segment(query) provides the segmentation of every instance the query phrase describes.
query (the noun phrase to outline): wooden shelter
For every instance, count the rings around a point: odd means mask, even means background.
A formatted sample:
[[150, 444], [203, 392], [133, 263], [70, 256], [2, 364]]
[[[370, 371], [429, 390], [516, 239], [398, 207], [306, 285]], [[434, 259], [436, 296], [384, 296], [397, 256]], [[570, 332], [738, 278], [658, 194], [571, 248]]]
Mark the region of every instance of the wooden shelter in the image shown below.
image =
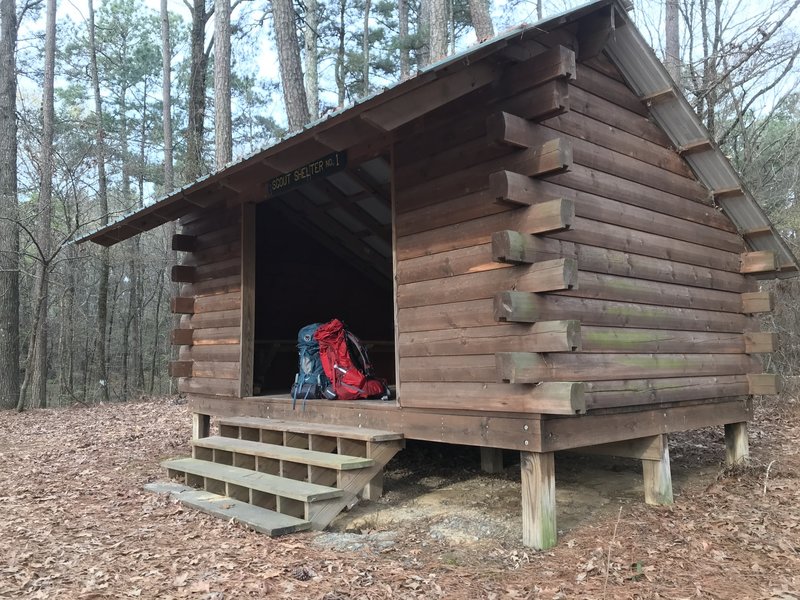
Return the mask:
[[[176, 218], [182, 226], [172, 245], [182, 256], [171, 277], [183, 286], [171, 303], [182, 324], [171, 334], [181, 356], [170, 368], [194, 415], [193, 458], [167, 462], [170, 471], [201, 491], [165, 486], [196, 507], [238, 518], [270, 533], [324, 526], [357, 496], [379, 495], [381, 469], [408, 438], [480, 446], [485, 469], [498, 469], [502, 448], [521, 451], [523, 536], [525, 544], [544, 549], [556, 543], [553, 452], [574, 449], [642, 459], [647, 503], [672, 502], [667, 434], [712, 425], [724, 425], [729, 461], [745, 458], [752, 395], [776, 393], [776, 376], [764, 373], [759, 355], [774, 351], [776, 334], [760, 332], [758, 315], [773, 307], [758, 279], [796, 275], [797, 262], [692, 111], [618, 0], [601, 0], [535, 25], [520, 27], [421, 71], [418, 75], [217, 172], [83, 239], [108, 246]], [[397, 388], [395, 401], [309, 401], [294, 410], [288, 392], [296, 367], [295, 335], [302, 325], [339, 316], [369, 344], [379, 371]], [[209, 417], [218, 420], [221, 435], [209, 437]]]

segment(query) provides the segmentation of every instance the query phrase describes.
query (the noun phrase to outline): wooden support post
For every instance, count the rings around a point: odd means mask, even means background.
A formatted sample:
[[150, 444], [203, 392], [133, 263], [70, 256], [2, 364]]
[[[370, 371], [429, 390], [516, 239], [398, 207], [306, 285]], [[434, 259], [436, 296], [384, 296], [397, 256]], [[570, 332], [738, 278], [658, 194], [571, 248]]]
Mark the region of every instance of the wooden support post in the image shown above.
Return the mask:
[[725, 425], [726, 464], [732, 466], [749, 461], [749, 446], [747, 422], [730, 423]]
[[522, 520], [523, 538], [523, 544], [538, 550], [544, 550], [555, 546], [557, 541], [555, 483], [554, 452], [540, 453], [521, 451]]
[[673, 494], [671, 476], [670, 461], [667, 437], [666, 434], [661, 434], [663, 438], [661, 453], [659, 460], [652, 460], [646, 459], [642, 461], [644, 484], [645, 503], [652, 505], [669, 505], [673, 503]]
[[503, 471], [503, 450], [500, 448], [480, 447], [481, 471], [485, 473], [499, 473]]
[[[384, 469], [381, 468], [365, 487], [364, 487], [361, 495], [365, 500], [376, 501], [383, 495], [384, 475]], [[366, 442], [366, 452], [367, 458], [372, 458], [380, 454], [380, 445], [372, 442]]]
[[196, 439], [205, 438], [210, 436], [210, 415], [198, 413], [192, 413], [192, 439]]

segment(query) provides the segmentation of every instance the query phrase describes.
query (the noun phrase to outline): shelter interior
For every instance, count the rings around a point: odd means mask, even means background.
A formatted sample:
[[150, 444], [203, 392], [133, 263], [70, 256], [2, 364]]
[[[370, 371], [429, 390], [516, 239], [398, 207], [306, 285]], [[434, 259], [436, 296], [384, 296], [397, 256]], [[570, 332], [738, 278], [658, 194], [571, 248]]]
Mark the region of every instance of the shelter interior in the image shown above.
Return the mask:
[[255, 262], [255, 302], [253, 391], [255, 395], [286, 395], [297, 370], [296, 336], [299, 329], [306, 324], [339, 318], [365, 343], [377, 375], [392, 384], [396, 383], [395, 366], [392, 243], [392, 218], [389, 161], [384, 157], [378, 157], [322, 178], [316, 178], [258, 205], [256, 211]]

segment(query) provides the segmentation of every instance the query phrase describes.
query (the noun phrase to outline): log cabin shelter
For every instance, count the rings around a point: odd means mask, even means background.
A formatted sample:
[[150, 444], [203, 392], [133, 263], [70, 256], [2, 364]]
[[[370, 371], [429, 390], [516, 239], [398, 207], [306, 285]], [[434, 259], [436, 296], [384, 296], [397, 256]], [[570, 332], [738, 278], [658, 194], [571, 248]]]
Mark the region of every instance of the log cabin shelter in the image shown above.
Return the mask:
[[[625, 3], [601, 0], [533, 25], [521, 26], [423, 70], [419, 74], [191, 184], [161, 200], [83, 238], [107, 247], [175, 219], [181, 224], [172, 246], [181, 256], [171, 278], [182, 285], [171, 305], [181, 324], [171, 335], [180, 357], [169, 366], [193, 412], [193, 457], [164, 463], [180, 483], [154, 484], [202, 510], [235, 518], [270, 534], [325, 526], [358, 497], [375, 498], [381, 491], [383, 465], [410, 439], [478, 446], [486, 471], [502, 468], [502, 449], [521, 452], [523, 542], [538, 549], [556, 544], [554, 451], [572, 450], [642, 459], [645, 501], [658, 505], [672, 502], [668, 434], [713, 425], [724, 426], [728, 461], [745, 460], [753, 395], [777, 393], [776, 376], [764, 372], [761, 356], [776, 349], [776, 334], [760, 331], [758, 314], [771, 311], [772, 298], [758, 286], [761, 279], [796, 276], [799, 264], [633, 24]], [[339, 317], [368, 344], [377, 371], [397, 389], [392, 401], [309, 401], [293, 409], [288, 392], [297, 367], [296, 334], [303, 325]], [[209, 435], [212, 418], [220, 435]]]

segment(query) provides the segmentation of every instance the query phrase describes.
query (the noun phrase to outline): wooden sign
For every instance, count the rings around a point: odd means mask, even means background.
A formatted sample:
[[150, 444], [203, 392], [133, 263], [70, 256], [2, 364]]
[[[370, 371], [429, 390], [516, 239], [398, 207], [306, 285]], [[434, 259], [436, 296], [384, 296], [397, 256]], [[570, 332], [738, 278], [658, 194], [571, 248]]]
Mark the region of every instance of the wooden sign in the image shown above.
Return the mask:
[[310, 162], [294, 170], [271, 179], [267, 185], [267, 193], [269, 197], [277, 196], [296, 188], [314, 179], [326, 177], [345, 168], [347, 163], [347, 152], [335, 152]]

